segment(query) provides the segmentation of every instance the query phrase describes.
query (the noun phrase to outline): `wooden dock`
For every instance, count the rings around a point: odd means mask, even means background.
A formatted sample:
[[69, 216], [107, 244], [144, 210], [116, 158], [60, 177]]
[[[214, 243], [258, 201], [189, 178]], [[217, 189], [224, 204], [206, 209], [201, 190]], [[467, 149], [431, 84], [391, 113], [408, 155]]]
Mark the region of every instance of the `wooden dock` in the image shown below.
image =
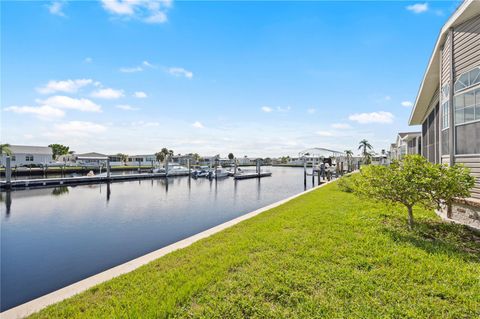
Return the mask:
[[246, 179], [257, 178], [273, 176], [271, 172], [264, 172], [258, 173], [254, 172], [256, 173], [248, 173], [238, 174], [234, 175], [234, 179], [240, 180], [241, 179]]
[[110, 177], [104, 176], [87, 176], [71, 177], [55, 178], [33, 179], [15, 180], [11, 180], [10, 185], [3, 181], [0, 182], [0, 189], [18, 189], [34, 187], [53, 187], [67, 185], [94, 184], [112, 182], [118, 181], [135, 180], [145, 179], [166, 178], [166, 173], [142, 173], [140, 174], [112, 175]]

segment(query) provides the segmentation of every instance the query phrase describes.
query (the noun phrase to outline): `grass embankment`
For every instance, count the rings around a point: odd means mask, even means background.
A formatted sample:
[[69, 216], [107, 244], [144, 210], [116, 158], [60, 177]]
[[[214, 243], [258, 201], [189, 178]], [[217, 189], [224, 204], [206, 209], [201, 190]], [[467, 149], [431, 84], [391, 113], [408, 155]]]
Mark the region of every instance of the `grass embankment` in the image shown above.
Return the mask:
[[168, 255], [137, 270], [107, 282], [63, 302], [52, 306], [33, 316], [37, 318], [84, 317], [162, 318], [167, 317], [239, 318], [252, 317], [272, 318], [313, 317], [342, 318], [419, 318], [472, 318], [480, 316], [480, 236], [464, 227], [441, 222], [432, 211], [415, 210], [417, 225], [413, 233], [407, 230], [404, 210], [388, 209], [381, 205], [362, 201], [350, 194], [342, 192], [333, 184], [303, 196], [181, 250]]

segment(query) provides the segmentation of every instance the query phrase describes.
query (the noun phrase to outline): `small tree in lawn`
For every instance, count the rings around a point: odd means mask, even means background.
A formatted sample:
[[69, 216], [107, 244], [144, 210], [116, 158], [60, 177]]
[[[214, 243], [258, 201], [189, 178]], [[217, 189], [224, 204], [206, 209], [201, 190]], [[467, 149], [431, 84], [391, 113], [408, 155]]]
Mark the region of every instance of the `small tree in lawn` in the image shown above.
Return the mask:
[[470, 196], [470, 191], [475, 183], [475, 178], [470, 175], [470, 170], [462, 165], [454, 165], [449, 167], [444, 165], [437, 165], [437, 170], [432, 181], [431, 187], [428, 192], [432, 200], [437, 206], [437, 208], [441, 208], [442, 205], [446, 206], [447, 210], [447, 217], [451, 219], [452, 213], [452, 205], [456, 197], [457, 198], [465, 198]]
[[435, 169], [435, 165], [431, 164], [424, 157], [417, 155], [410, 155], [405, 157], [402, 162], [395, 162], [388, 166], [365, 166], [362, 170], [357, 181], [355, 188], [356, 193], [371, 199], [376, 199], [387, 203], [404, 205], [408, 213], [408, 225], [411, 230], [414, 224], [413, 207], [419, 205], [426, 207], [433, 207], [430, 195], [426, 191], [430, 186]]

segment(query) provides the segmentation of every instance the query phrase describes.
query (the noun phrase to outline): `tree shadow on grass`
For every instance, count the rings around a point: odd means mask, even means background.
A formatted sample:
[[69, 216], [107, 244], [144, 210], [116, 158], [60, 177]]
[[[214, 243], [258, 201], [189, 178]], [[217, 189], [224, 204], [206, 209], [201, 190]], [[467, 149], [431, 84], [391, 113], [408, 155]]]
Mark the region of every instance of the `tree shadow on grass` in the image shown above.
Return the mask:
[[415, 226], [413, 230], [408, 230], [405, 221], [399, 218], [394, 218], [384, 222], [384, 232], [388, 234], [396, 242], [410, 244], [422, 249], [430, 254], [445, 254], [471, 262], [480, 263], [480, 232], [475, 231], [465, 226], [451, 223], [424, 218], [416, 221]]

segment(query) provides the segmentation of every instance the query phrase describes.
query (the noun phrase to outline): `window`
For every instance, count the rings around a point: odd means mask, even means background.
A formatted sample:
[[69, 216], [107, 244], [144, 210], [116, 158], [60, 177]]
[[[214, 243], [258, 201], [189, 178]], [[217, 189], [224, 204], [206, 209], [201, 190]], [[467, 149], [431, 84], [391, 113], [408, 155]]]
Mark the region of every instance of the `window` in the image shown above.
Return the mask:
[[449, 84], [445, 84], [442, 88], [442, 92], [441, 101], [442, 101], [441, 108], [441, 117], [442, 129], [447, 129], [449, 126], [449, 94], [450, 96], [449, 89]]
[[16, 156], [14, 155], [11, 156], [11, 161], [16, 161]]
[[454, 99], [455, 119], [455, 124], [461, 124], [470, 122], [480, 120], [480, 87], [479, 89], [473, 90], [457, 95]]
[[455, 83], [455, 84], [454, 88], [456, 93], [457, 92], [463, 90], [480, 83], [480, 67], [477, 67], [466, 73], [461, 74]]
[[34, 160], [34, 156], [32, 155], [26, 155], [25, 158], [27, 159], [25, 159], [28, 163], [28, 161], [33, 162]]

